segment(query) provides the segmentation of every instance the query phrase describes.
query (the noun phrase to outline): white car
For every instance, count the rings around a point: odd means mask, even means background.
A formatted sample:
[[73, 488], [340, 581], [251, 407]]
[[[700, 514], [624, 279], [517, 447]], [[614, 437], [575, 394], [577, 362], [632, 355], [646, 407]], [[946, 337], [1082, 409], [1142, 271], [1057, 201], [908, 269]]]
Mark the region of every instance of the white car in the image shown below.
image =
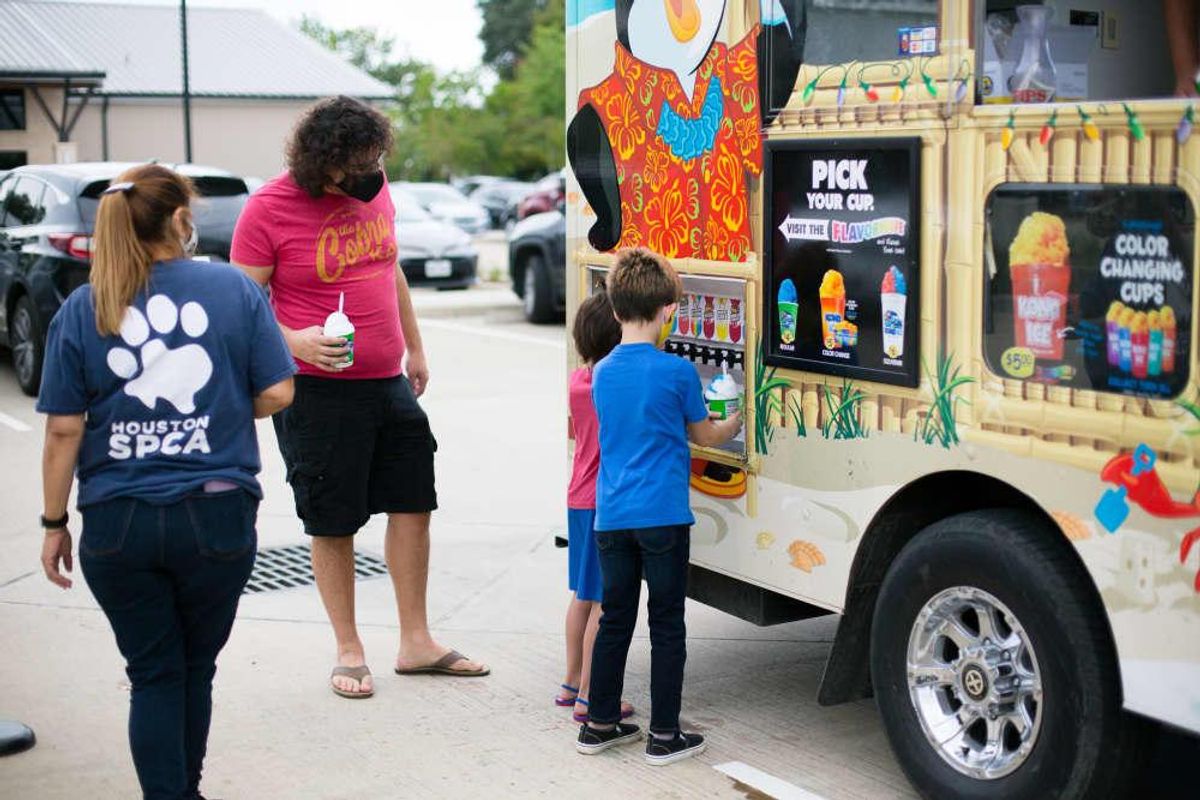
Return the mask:
[[396, 210], [396, 227], [399, 252], [398, 261], [410, 285], [428, 285], [440, 288], [465, 288], [477, 282], [478, 253], [468, 234], [458, 227], [439, 221], [426, 212], [411, 194], [396, 184], [389, 187]]
[[487, 211], [479, 204], [469, 199], [451, 185], [442, 183], [400, 183], [399, 186], [416, 198], [417, 202], [436, 219], [457, 226], [470, 234], [477, 234], [490, 228], [490, 217]]

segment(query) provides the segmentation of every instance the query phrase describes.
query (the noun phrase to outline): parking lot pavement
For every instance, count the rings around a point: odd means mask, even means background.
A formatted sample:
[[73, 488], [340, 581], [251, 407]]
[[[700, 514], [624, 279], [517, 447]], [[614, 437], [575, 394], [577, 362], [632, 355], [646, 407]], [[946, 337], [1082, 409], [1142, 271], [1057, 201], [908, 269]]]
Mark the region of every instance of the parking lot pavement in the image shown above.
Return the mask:
[[[574, 724], [550, 701], [560, 681], [566, 558], [552, 540], [565, 526], [565, 358], [562, 326], [529, 326], [512, 308], [459, 317], [428, 318], [423, 329], [433, 377], [424, 403], [437, 436], [440, 509], [435, 515], [429, 601], [432, 626], [441, 641], [490, 664], [495, 672], [484, 680], [394, 676], [390, 670], [398, 635], [388, 579], [366, 578], [358, 584], [358, 616], [378, 691], [370, 701], [343, 701], [327, 689], [333, 646], [317, 593], [311, 586], [247, 595], [217, 677], [214, 722], [204, 788], [206, 795], [227, 798], [562, 797], [733, 798], [769, 796], [737, 787], [725, 773], [775, 780], [774, 796], [856, 800], [916, 797], [892, 757], [871, 701], [821, 709], [814, 700], [836, 622], [831, 617], [760, 629], [694, 603], [688, 605], [689, 649], [683, 723], [710, 738], [705, 755], [661, 770], [644, 765], [637, 745], [588, 759], [573, 752]], [[41, 424], [6, 363], [0, 370], [0, 445], [6, 479], [0, 486], [0, 628], [6, 658], [0, 659], [0, 716], [26, 721], [38, 732], [38, 747], [0, 763], [0, 798], [132, 797], [137, 789], [125, 741], [127, 686], [112, 634], [81, 579], [69, 593], [53, 588], [38, 571]], [[258, 520], [261, 549], [303, 544], [270, 424], [260, 423], [266, 497]], [[634, 723], [648, 720], [649, 647], [643, 620], [631, 651], [625, 696], [639, 708]], [[359, 536], [359, 551], [381, 558], [383, 519], [374, 519]]]
[[479, 252], [478, 273], [482, 281], [500, 283], [505, 283], [508, 279], [508, 251], [506, 233], [501, 230], [492, 230], [474, 236], [474, 242]]

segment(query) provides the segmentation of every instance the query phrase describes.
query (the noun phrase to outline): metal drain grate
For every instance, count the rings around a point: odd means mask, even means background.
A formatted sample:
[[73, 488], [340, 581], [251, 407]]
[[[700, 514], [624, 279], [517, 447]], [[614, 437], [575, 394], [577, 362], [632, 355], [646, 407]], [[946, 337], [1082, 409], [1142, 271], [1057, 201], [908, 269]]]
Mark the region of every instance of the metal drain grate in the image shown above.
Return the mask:
[[[312, 585], [315, 581], [311, 566], [310, 548], [307, 544], [259, 549], [252, 574], [244, 589], [243, 594], [266, 592]], [[355, 578], [369, 578], [387, 574], [386, 562], [377, 557], [357, 551], [355, 555]]]

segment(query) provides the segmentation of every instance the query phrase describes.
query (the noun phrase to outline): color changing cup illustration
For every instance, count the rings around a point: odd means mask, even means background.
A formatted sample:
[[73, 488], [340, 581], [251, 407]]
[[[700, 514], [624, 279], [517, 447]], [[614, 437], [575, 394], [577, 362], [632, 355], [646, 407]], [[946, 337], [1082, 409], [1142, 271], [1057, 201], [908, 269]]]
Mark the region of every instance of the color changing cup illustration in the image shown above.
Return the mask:
[[823, 277], [819, 290], [821, 310], [822, 335], [826, 349], [835, 349], [839, 347], [839, 328], [845, 322], [845, 310], [846, 300], [844, 278], [838, 270], [828, 270]]
[[1124, 307], [1118, 317], [1118, 360], [1117, 367], [1123, 372], [1132, 372], [1132, 353], [1131, 330], [1136, 311], [1132, 308]]
[[1161, 310], [1161, 322], [1163, 329], [1162, 358], [1162, 372], [1167, 374], [1175, 372], [1177, 332], [1175, 315], [1171, 306], [1164, 306]]
[[793, 282], [789, 277], [781, 282], [777, 296], [777, 304], [779, 317], [780, 335], [781, 342], [785, 344], [792, 344], [796, 338], [797, 317], [799, 308], [797, 291]]
[[885, 274], [881, 286], [882, 325], [883, 335], [883, 352], [889, 359], [900, 359], [904, 351], [904, 339], [907, 292], [906, 280], [902, 272], [893, 264]]
[[1163, 333], [1160, 310], [1153, 310], [1148, 313], [1149, 338], [1148, 351], [1148, 366], [1147, 373], [1149, 377], [1159, 377], [1162, 373], [1162, 355]]
[[1150, 334], [1148, 320], [1148, 315], [1144, 312], [1137, 312], [1134, 317], [1130, 332], [1131, 348], [1131, 359], [1132, 373], [1135, 378], [1146, 378], [1148, 374], [1148, 355]]
[[1120, 318], [1125, 306], [1119, 301], [1113, 301], [1106, 315], [1106, 346], [1107, 362], [1110, 367], [1118, 367], [1120, 363]]
[[1010, 246], [1009, 262], [1012, 279], [1016, 346], [1030, 349], [1039, 358], [1059, 360], [1063, 357], [1062, 331], [1066, 328], [1066, 316], [1071, 276], [1069, 261], [1070, 252], [1064, 223], [1060, 217], [1043, 212], [1033, 212], [1023, 220]]

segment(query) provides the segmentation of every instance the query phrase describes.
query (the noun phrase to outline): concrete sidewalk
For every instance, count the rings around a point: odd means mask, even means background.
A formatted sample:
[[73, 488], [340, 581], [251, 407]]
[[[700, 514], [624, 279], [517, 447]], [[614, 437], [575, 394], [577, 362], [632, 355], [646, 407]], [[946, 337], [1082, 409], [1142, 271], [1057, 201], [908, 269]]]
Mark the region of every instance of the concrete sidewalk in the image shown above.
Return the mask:
[[[372, 700], [341, 700], [327, 689], [334, 647], [315, 586], [246, 596], [217, 676], [214, 718], [203, 789], [210, 798], [374, 799], [378, 798], [745, 797], [714, 765], [735, 760], [756, 767], [830, 800], [914, 797], [893, 761], [871, 702], [822, 710], [813, 700], [834, 626], [829, 618], [761, 630], [699, 605], [689, 605], [689, 659], [684, 701], [685, 725], [709, 736], [709, 752], [667, 768], [649, 768], [635, 744], [587, 759], [573, 749], [577, 726], [550, 701], [562, 678], [566, 558], [551, 542], [565, 520], [565, 358], [555, 350], [562, 330], [487, 321], [484, 315], [428, 327], [424, 333], [433, 377], [424, 403], [439, 441], [438, 474], [441, 510], [435, 515], [429, 597], [431, 623], [439, 640], [491, 665], [494, 674], [482, 679], [394, 676], [391, 670], [399, 638], [392, 589], [387, 577], [358, 583], [358, 617], [378, 691]], [[0, 497], [0, 636], [6, 655], [0, 662], [0, 715], [30, 723], [40, 740], [31, 752], [0, 760], [0, 797], [17, 799], [134, 798], [138, 793], [126, 739], [127, 685], [112, 633], [77, 570], [75, 588], [65, 593], [48, 584], [38, 568], [41, 424], [29, 400], [16, 393], [10, 368], [0, 369], [0, 408], [32, 430], [0, 429], [0, 447], [7, 470]], [[261, 548], [304, 543], [269, 423], [260, 427], [266, 497], [258, 520]], [[643, 623], [631, 650], [625, 696], [639, 708], [634, 723], [648, 724], [649, 645]], [[485, 289], [421, 296], [420, 303], [499, 302], [505, 293]], [[359, 536], [358, 549], [381, 556], [383, 519], [375, 519]]]

